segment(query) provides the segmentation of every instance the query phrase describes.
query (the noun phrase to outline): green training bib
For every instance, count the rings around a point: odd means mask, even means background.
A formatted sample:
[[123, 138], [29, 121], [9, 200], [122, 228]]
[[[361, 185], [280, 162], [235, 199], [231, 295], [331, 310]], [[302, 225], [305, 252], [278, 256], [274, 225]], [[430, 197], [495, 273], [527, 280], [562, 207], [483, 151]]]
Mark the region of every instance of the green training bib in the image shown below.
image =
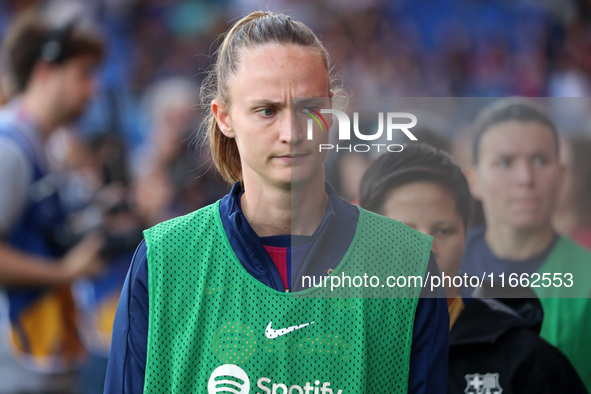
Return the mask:
[[[414, 318], [420, 287], [400, 292], [409, 298], [332, 298], [328, 288], [311, 288], [292, 294], [277, 291], [263, 284], [247, 273], [232, 249], [222, 224], [218, 202], [195, 212], [158, 225], [144, 233], [147, 245], [149, 278], [149, 330], [144, 393], [214, 393], [333, 394], [356, 393], [407, 393]], [[362, 270], [373, 269], [375, 273], [387, 272], [394, 276], [425, 275], [431, 247], [431, 238], [390, 219], [360, 209], [360, 215], [353, 241], [333, 275], [363, 275]]]

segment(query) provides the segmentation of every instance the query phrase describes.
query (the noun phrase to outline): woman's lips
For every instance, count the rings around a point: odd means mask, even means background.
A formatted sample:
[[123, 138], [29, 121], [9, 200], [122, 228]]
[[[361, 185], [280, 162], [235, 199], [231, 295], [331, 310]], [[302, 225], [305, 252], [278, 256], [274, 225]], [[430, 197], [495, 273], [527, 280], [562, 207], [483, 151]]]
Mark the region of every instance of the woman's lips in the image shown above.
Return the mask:
[[290, 164], [295, 164], [301, 161], [306, 157], [309, 155], [307, 154], [298, 153], [296, 154], [289, 154], [278, 156], [276, 156], [276, 160], [277, 158], [283, 162]]
[[524, 198], [516, 198], [511, 201], [512, 205], [517, 206], [521, 208], [534, 208], [539, 206], [541, 202], [539, 198], [531, 197], [526, 197]]

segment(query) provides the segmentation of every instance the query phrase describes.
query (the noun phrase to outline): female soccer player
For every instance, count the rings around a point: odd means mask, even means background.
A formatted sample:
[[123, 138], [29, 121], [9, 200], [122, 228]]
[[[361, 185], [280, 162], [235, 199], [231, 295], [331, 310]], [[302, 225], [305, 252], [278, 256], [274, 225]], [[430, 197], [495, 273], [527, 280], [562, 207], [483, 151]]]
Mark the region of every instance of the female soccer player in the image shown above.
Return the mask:
[[[317, 145], [328, 140], [327, 132], [317, 129], [309, 140], [303, 128], [309, 106], [328, 108], [333, 92], [328, 53], [313, 32], [303, 24], [281, 14], [255, 12], [238, 21], [225, 35], [212, 71], [204, 85], [202, 97], [210, 112], [204, 123], [215, 165], [226, 180], [236, 183], [230, 193], [215, 204], [147, 230], [133, 260], [117, 311], [105, 392], [167, 392], [362, 393], [444, 393], [447, 364], [447, 315], [444, 299], [393, 298], [326, 298], [326, 288], [305, 288], [298, 279], [304, 275], [323, 276], [354, 271], [358, 263], [382, 263], [385, 255], [391, 272], [424, 275], [428, 269], [436, 270], [430, 257], [430, 239], [394, 221], [363, 211], [339, 198], [324, 178], [323, 155]], [[292, 110], [297, 97], [308, 97], [307, 106]]]
[[588, 340], [587, 329], [591, 323], [591, 286], [587, 279], [591, 253], [568, 237], [557, 234], [553, 227], [552, 222], [564, 169], [559, 159], [559, 140], [557, 128], [550, 116], [531, 102], [524, 99], [503, 98], [480, 110], [475, 122], [470, 183], [472, 195], [482, 201], [486, 223], [473, 229], [468, 233], [461, 268], [464, 273], [478, 276], [485, 272], [500, 281], [501, 275], [506, 278], [526, 279], [540, 298], [545, 316], [540, 335], [563, 352], [576, 369], [587, 388], [591, 391], [591, 365], [588, 361], [591, 354], [591, 344]]

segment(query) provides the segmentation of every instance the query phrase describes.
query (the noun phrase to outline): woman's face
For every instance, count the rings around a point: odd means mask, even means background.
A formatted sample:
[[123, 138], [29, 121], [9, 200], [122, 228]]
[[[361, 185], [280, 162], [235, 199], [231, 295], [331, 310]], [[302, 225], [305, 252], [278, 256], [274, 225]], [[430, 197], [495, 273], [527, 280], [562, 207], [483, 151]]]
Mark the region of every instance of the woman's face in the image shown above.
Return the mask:
[[488, 226], [533, 230], [550, 227], [551, 219], [561, 185], [560, 180], [563, 170], [556, 151], [556, 138], [549, 127], [536, 121], [507, 121], [492, 126], [483, 134], [480, 144], [480, 159], [471, 176], [471, 190], [474, 196], [482, 201]]
[[326, 153], [319, 152], [318, 145], [328, 141], [328, 133], [316, 129], [312, 140], [307, 140], [306, 121], [308, 117], [294, 114], [292, 98], [303, 97], [317, 97], [323, 108], [329, 108], [329, 74], [318, 49], [294, 45], [268, 44], [254, 48], [242, 49], [239, 53], [238, 71], [228, 82], [229, 96], [229, 108], [216, 99], [212, 103], [212, 110], [223, 133], [230, 138], [235, 138], [241, 158], [243, 181], [248, 188], [263, 188], [271, 186], [289, 189], [298, 185], [315, 181], [324, 184], [323, 163]]
[[458, 211], [454, 195], [446, 188], [436, 183], [423, 181], [405, 184], [395, 188], [389, 192], [384, 202], [383, 209], [384, 215], [397, 220], [423, 233], [433, 237], [432, 249], [441, 272], [451, 276], [456, 275], [460, 267], [466, 234], [462, 218]]

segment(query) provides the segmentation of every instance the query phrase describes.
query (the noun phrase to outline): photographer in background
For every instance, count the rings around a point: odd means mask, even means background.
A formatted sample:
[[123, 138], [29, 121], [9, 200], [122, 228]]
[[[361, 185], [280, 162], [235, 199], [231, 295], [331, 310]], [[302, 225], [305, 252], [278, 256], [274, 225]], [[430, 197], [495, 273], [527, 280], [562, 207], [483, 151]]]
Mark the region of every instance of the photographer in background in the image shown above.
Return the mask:
[[0, 393], [54, 392], [65, 393], [73, 392], [76, 384], [75, 368], [85, 353], [77, 331], [75, 309], [70, 287], [71, 281], [87, 274], [97, 272], [101, 263], [98, 254], [103, 242], [94, 235], [87, 236], [71, 249], [65, 250], [55, 239], [56, 230], [65, 219], [58, 192], [60, 188], [46, 152], [47, 139], [60, 127], [69, 124], [82, 114], [95, 89], [94, 69], [103, 57], [103, 42], [97, 33], [82, 26], [78, 18], [53, 25], [36, 8], [20, 14], [4, 37], [4, 63], [10, 84], [6, 91], [11, 99], [0, 114], [0, 233], [0, 283], [5, 289], [6, 307], [1, 309], [5, 324], [2, 331], [0, 354]]

